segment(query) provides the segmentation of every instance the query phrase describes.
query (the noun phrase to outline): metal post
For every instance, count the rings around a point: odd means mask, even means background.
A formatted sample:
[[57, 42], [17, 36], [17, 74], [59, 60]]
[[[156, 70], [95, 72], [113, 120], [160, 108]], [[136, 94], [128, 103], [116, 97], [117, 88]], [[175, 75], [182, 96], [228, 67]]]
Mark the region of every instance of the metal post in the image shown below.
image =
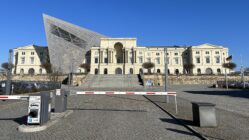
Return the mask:
[[6, 90], [6, 94], [5, 92], [6, 95], [10, 95], [11, 91], [11, 86], [12, 72], [12, 56], [13, 52], [11, 48], [9, 51], [9, 53], [8, 66], [7, 75]]
[[245, 84], [244, 73], [244, 69], [242, 65], [241, 68], [241, 81], [243, 84], [243, 88], [245, 88]]
[[[168, 67], [167, 54], [167, 50], [168, 49], [164, 48], [164, 55], [165, 69], [164, 67], [165, 71], [165, 92], [167, 92], [168, 78]], [[166, 101], [168, 104], [168, 97], [166, 94]]]
[[228, 89], [228, 85], [227, 74], [227, 69], [225, 67], [225, 79], [226, 89]]
[[175, 96], [175, 109], [177, 115], [178, 113], [178, 108], [177, 104], [176, 95]]

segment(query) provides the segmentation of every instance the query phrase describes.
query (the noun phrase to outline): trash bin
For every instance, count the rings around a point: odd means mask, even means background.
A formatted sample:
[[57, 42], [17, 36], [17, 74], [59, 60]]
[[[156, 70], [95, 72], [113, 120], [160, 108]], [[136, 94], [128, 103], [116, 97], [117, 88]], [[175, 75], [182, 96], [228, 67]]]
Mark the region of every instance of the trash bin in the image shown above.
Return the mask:
[[59, 89], [56, 89], [55, 92], [55, 108], [54, 110], [56, 113], [65, 112], [67, 108], [67, 101], [68, 91], [63, 90]]
[[192, 102], [192, 106], [193, 120], [194, 124], [201, 127], [215, 127], [217, 126], [216, 115], [215, 108], [215, 104], [202, 102]]

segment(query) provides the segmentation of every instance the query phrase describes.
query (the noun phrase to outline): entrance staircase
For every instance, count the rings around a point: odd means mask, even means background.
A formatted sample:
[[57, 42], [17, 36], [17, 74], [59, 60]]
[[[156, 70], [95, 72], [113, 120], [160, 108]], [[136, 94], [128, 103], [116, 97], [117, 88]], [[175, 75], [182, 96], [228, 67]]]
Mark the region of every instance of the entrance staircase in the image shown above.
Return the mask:
[[88, 74], [86, 78], [84, 79], [84, 83], [79, 87], [83, 88], [87, 88], [91, 89], [98, 88], [108, 88], [112, 89], [121, 88], [141, 88], [143, 87], [140, 81], [139, 80], [138, 75], [96, 75]]

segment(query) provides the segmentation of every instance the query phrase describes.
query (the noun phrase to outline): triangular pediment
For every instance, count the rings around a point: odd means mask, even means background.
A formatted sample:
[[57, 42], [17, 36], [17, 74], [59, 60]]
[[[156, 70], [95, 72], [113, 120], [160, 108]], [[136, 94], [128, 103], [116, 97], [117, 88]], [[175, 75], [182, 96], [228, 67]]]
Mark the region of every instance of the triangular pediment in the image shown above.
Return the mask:
[[220, 48], [218, 49], [224, 48], [224, 47], [216, 45], [205, 43], [207, 44], [204, 44], [196, 46], [192, 46], [191, 48], [195, 48], [206, 49], [213, 49]]

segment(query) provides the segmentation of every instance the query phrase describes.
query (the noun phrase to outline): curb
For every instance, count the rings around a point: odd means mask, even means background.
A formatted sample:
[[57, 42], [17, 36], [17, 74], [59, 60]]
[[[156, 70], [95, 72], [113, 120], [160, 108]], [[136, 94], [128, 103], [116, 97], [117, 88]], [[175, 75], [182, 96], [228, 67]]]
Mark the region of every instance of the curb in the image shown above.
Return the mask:
[[52, 113], [58, 115], [57, 117], [53, 118], [45, 124], [43, 125], [22, 125], [18, 126], [17, 130], [24, 133], [28, 133], [37, 132], [45, 130], [51, 126], [55, 124], [60, 120], [67, 117], [68, 116], [73, 113], [73, 110], [68, 110], [68, 111], [61, 113]]
[[182, 125], [193, 133], [198, 137], [203, 140], [209, 140], [209, 139], [200, 133], [192, 127], [188, 125], [187, 125], [182, 121], [178, 119], [177, 118], [176, 116], [170, 113], [166, 110], [154, 102], [150, 99], [145, 96], [144, 95], [145, 98], [159, 108], [164, 112], [166, 113], [180, 124]]

